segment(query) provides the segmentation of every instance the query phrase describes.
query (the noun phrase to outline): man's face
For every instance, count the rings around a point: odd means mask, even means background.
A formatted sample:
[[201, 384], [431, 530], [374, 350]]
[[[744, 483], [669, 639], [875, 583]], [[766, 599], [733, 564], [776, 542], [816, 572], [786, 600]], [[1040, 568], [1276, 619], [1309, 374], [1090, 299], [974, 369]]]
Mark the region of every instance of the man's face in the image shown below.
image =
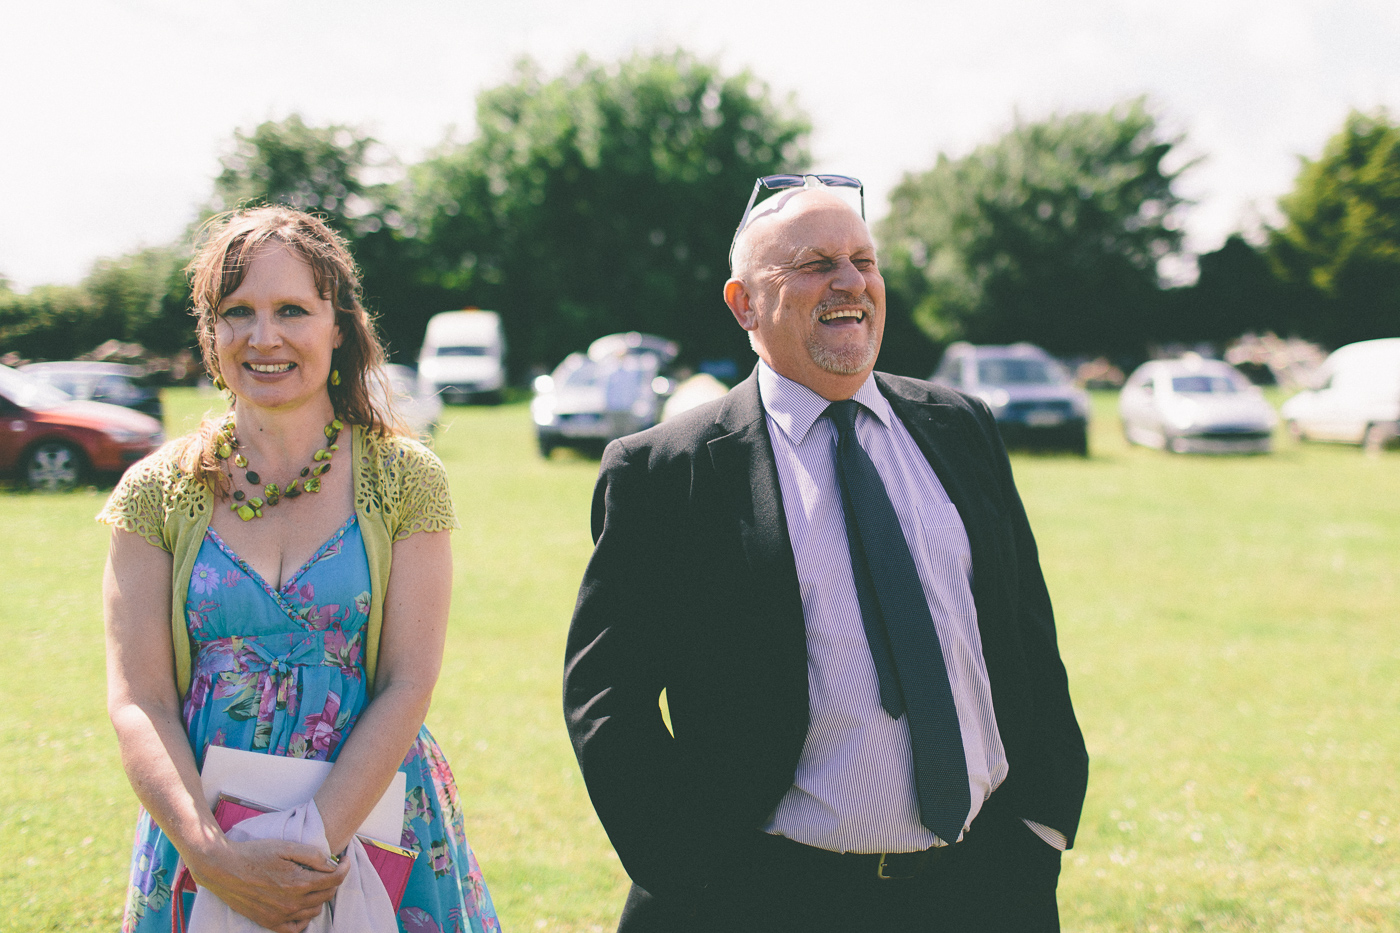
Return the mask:
[[745, 234], [752, 237], [746, 259], [726, 288], [726, 297], [741, 325], [751, 332], [757, 352], [775, 371], [831, 399], [849, 397], [873, 369], [883, 331], [885, 308], [884, 282], [877, 268], [876, 252], [866, 226], [857, 213], [836, 196], [815, 189], [790, 196], [778, 211], [758, 217]]

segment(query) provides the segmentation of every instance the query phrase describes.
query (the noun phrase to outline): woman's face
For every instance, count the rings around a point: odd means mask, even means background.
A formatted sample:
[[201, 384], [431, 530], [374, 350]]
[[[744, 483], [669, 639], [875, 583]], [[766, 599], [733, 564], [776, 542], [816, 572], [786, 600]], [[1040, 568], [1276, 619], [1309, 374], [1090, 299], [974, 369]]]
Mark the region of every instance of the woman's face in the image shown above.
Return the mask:
[[329, 404], [327, 386], [333, 350], [343, 341], [333, 305], [318, 292], [311, 268], [294, 250], [275, 241], [259, 249], [250, 262], [242, 283], [219, 304], [215, 324], [215, 348], [221, 375], [240, 404], [275, 412], [295, 410], [307, 404]]

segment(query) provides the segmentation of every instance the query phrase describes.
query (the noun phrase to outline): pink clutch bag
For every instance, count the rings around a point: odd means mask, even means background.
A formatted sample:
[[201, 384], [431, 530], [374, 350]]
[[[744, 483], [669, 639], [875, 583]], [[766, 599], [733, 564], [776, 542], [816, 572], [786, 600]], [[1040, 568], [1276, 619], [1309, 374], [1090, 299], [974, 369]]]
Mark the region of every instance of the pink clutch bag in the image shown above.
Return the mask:
[[[367, 855], [379, 876], [390, 898], [393, 908], [397, 913], [417, 854], [410, 850], [364, 836], [357, 836], [364, 846]], [[271, 808], [220, 792], [215, 806], [214, 815], [219, 826], [226, 832], [239, 822], [270, 811]]]

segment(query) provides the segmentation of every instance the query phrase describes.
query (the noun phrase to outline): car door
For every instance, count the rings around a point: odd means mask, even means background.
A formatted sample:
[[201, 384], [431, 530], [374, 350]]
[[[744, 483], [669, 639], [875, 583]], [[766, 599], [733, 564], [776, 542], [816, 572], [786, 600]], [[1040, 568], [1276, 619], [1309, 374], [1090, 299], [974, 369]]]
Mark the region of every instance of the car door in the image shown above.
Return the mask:
[[0, 471], [8, 471], [14, 468], [20, 455], [35, 435], [36, 429], [31, 413], [0, 394]]

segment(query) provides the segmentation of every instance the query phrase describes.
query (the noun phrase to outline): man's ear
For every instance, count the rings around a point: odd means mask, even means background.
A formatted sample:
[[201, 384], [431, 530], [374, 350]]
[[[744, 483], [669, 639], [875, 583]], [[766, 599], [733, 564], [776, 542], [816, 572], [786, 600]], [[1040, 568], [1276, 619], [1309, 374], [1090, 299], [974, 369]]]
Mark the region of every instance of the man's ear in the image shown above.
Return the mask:
[[749, 291], [742, 280], [731, 278], [724, 285], [724, 299], [739, 325], [747, 331], [753, 331], [756, 326], [756, 315]]

